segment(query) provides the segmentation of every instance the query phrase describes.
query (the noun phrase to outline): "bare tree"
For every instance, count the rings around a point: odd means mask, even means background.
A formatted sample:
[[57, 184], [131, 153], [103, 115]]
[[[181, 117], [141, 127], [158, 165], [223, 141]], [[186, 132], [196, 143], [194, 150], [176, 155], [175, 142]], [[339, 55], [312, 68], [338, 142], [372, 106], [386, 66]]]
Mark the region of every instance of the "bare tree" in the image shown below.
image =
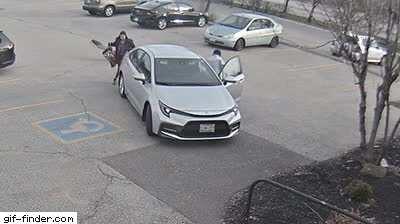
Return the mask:
[[287, 13], [289, 2], [291, 0], [285, 0], [285, 5], [284, 6], [283, 13]]
[[[372, 151], [377, 137], [377, 134], [383, 112], [386, 107], [386, 116], [384, 134], [384, 149], [386, 148], [395, 135], [398, 126], [397, 122], [394, 127], [390, 139], [388, 135], [389, 131], [390, 113], [390, 91], [393, 84], [399, 78], [400, 70], [400, 63], [398, 53], [397, 55], [398, 44], [400, 33], [400, 5], [399, 1], [389, 0], [387, 3], [387, 20], [385, 21], [386, 33], [385, 41], [388, 47], [387, 48], [388, 52], [383, 61], [382, 62], [382, 73], [381, 75], [382, 79], [380, 84], [377, 88], [376, 95], [376, 102], [374, 112], [373, 125], [371, 131], [368, 147], [370, 155], [374, 155]], [[378, 163], [381, 158], [372, 157], [372, 162]]]
[[[383, 113], [386, 108], [386, 115], [384, 131], [385, 146], [394, 136], [397, 129], [400, 125], [400, 117], [389, 137], [390, 115], [390, 93], [392, 85], [399, 78], [400, 68], [400, 61], [397, 52], [400, 30], [400, 4], [398, 0], [327, 0], [329, 3], [328, 10], [324, 10], [330, 22], [332, 34], [334, 35], [339, 49], [340, 54], [345, 61], [351, 65], [353, 73], [356, 78], [360, 96], [359, 111], [359, 115], [360, 147], [365, 149], [366, 161], [374, 163], [380, 162], [380, 156], [376, 154], [374, 149]], [[387, 49], [388, 53], [382, 62], [382, 70], [380, 82], [376, 90], [374, 112], [370, 132], [368, 136], [366, 130], [367, 92], [365, 83], [368, 75], [368, 60], [369, 48], [376, 37], [385, 31], [386, 35], [385, 41], [387, 45]], [[367, 36], [365, 46], [365, 50], [359, 43], [358, 34], [363, 34]]]
[[204, 11], [206, 13], [209, 11], [211, 3], [211, 0], [204, 0], [206, 1], [206, 5]]
[[310, 24], [311, 23], [314, 15], [315, 9], [319, 6], [322, 1], [323, 0], [312, 0], [312, 4], [311, 7], [307, 20]]
[[[365, 84], [368, 73], [368, 60], [367, 56], [371, 42], [371, 37], [375, 35], [372, 19], [369, 15], [368, 5], [364, 4], [362, 5], [354, 0], [327, 0], [329, 3], [329, 10], [325, 9], [324, 11], [326, 14], [331, 25], [331, 31], [335, 39], [339, 54], [346, 62], [351, 64], [353, 73], [357, 80], [357, 84], [359, 88], [360, 99], [359, 108], [359, 121], [360, 143], [360, 148], [365, 148], [367, 144], [366, 129], [366, 112], [367, 106], [366, 102], [367, 98], [367, 93]], [[368, 36], [366, 46], [365, 53], [355, 52], [358, 47], [357, 38], [352, 34], [358, 32], [366, 32]], [[364, 3], [368, 3], [365, 0]]]

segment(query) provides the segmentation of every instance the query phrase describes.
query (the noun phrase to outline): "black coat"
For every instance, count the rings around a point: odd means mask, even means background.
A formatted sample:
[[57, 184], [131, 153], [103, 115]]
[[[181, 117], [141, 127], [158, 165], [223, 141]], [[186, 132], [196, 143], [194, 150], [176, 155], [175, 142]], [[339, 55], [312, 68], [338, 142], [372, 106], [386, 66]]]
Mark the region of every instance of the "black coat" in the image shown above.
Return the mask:
[[124, 42], [123, 43], [119, 37], [117, 37], [115, 41], [110, 44], [112, 46], [116, 47], [116, 61], [119, 65], [120, 64], [126, 52], [130, 51], [131, 49], [135, 48], [135, 45], [132, 39], [126, 38]]

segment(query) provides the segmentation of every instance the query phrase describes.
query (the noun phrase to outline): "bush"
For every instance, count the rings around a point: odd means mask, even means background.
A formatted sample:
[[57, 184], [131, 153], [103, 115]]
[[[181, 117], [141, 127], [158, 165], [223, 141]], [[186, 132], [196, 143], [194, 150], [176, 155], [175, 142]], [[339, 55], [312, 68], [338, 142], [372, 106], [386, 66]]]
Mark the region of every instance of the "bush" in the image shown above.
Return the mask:
[[350, 184], [345, 187], [345, 189], [346, 193], [350, 196], [353, 201], [361, 203], [367, 203], [372, 199], [373, 195], [373, 187], [369, 184], [360, 180], [353, 180]]

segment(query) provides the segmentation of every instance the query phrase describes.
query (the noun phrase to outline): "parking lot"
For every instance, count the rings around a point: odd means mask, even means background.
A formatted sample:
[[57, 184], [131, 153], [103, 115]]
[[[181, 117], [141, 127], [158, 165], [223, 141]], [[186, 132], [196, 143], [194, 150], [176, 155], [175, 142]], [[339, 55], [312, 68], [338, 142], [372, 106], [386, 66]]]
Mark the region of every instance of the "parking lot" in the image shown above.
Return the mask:
[[[82, 223], [217, 223], [223, 214], [224, 204], [234, 193], [258, 178], [267, 177], [304, 164], [333, 157], [357, 145], [357, 113], [358, 89], [351, 74], [351, 68], [330, 56], [327, 47], [311, 51], [293, 47], [293, 42], [303, 45], [312, 46], [331, 39], [329, 32], [285, 20], [275, 19], [284, 26], [285, 40], [275, 50], [267, 47], [251, 47], [239, 52], [223, 49], [224, 58], [240, 55], [246, 75], [245, 89], [239, 105], [243, 117], [241, 134], [230, 140], [203, 142], [178, 142], [147, 136], [144, 125], [135, 111], [111, 84], [115, 70], [110, 68], [98, 49], [89, 43], [92, 38], [108, 43], [124, 29], [137, 45], [165, 43], [182, 45], [205, 57], [210, 55], [213, 48], [203, 42], [203, 28], [183, 27], [169, 28], [163, 31], [141, 28], [129, 21], [129, 15], [124, 14], [109, 18], [91, 16], [81, 10], [80, 1], [54, 0], [0, 0], [0, 27], [16, 44], [17, 63], [0, 71], [0, 211], [76, 211]], [[96, 131], [81, 135], [70, 135], [69, 124], [79, 120], [84, 116], [90, 116]], [[376, 87], [378, 67], [373, 65], [367, 88]], [[213, 9], [223, 15], [238, 9], [217, 5]], [[399, 95], [395, 91], [393, 98]]]

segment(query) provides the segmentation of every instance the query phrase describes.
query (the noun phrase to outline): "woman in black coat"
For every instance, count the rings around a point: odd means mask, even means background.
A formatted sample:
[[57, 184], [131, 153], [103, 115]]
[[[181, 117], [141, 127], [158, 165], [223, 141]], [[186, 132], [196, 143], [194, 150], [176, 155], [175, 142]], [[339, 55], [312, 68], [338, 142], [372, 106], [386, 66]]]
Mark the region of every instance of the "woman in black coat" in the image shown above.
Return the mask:
[[120, 70], [120, 66], [123, 58], [126, 53], [127, 52], [136, 47], [133, 41], [133, 40], [128, 38], [126, 33], [125, 31], [121, 31], [119, 35], [114, 42], [113, 42], [108, 45], [115, 47], [116, 49], [115, 56], [117, 67], [117, 72], [113, 80], [113, 84], [115, 85], [115, 83], [119, 75]]

